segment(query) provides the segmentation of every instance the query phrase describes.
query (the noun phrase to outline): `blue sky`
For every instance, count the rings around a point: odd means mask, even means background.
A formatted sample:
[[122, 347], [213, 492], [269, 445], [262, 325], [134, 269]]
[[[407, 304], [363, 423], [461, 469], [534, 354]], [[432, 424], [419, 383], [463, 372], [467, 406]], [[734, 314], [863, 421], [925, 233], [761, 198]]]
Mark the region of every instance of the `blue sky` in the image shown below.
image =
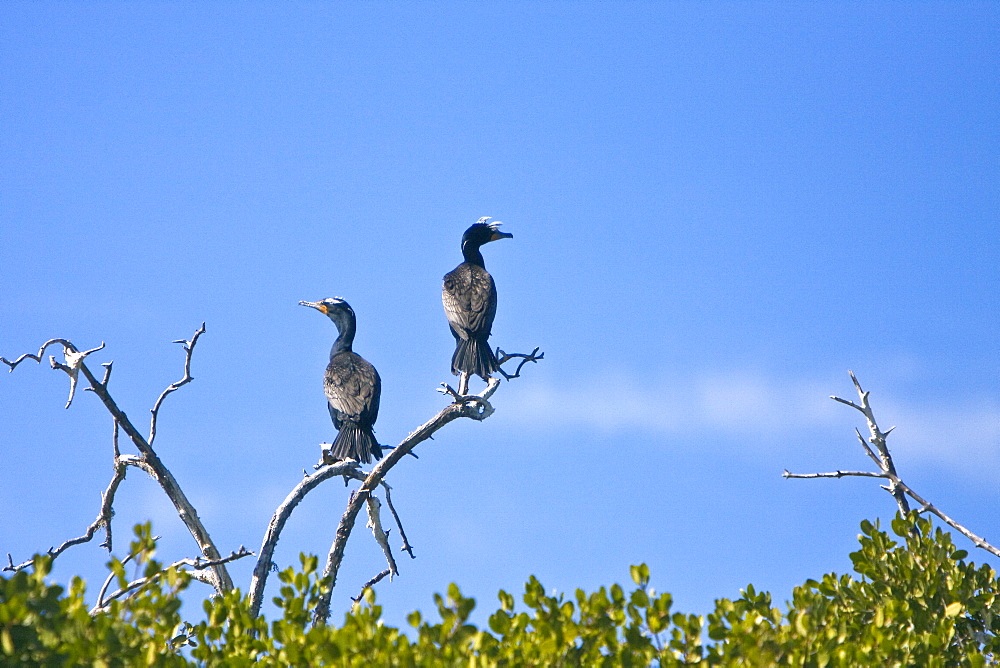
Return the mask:
[[[183, 375], [179, 340], [208, 323], [192, 365], [195, 382], [169, 397], [161, 413], [156, 445], [222, 550], [258, 546], [272, 512], [334, 435], [320, 385], [334, 326], [296, 302], [341, 295], [360, 317], [356, 349], [377, 367], [384, 381], [378, 438], [392, 445], [439, 410], [453, 343], [440, 304], [440, 279], [460, 261], [460, 234], [480, 216], [494, 216], [514, 238], [484, 248], [501, 296], [493, 342], [511, 352], [542, 346], [546, 359], [494, 395], [496, 414], [484, 423], [454, 423], [391, 473], [394, 498], [418, 557], [377, 590], [393, 624], [455, 580], [486, 609], [500, 587], [516, 592], [531, 573], [559, 592], [628, 580], [628, 564], [649, 562], [656, 590], [673, 592], [678, 609], [703, 613], [750, 582], [784, 600], [793, 586], [829, 571], [847, 572], [861, 519], [892, 516], [894, 506], [873, 480], [785, 481], [780, 473], [868, 467], [853, 434], [861, 416], [826, 397], [853, 393], [846, 369], [854, 369], [871, 395], [905, 481], [996, 544], [1000, 462], [1000, 364], [996, 302], [1000, 165], [1000, 11], [995, 3], [18, 3], [7, 2], [0, 20], [0, 221], [0, 355], [11, 358], [62, 336], [85, 348], [108, 343], [90, 362], [115, 361], [111, 391], [139, 424], [163, 388]], [[110, 473], [110, 418], [89, 392], [64, 411], [67, 379], [43, 366], [25, 365], [0, 379], [4, 465], [0, 470], [0, 552], [19, 560], [79, 533], [93, 520]], [[194, 554], [194, 544], [155, 484], [134, 470], [118, 494], [116, 525], [122, 549], [129, 525], [151, 517], [166, 561]], [[348, 491], [333, 482], [306, 498], [278, 546], [278, 565], [295, 564], [300, 550], [326, 555]], [[339, 606], [384, 565], [370, 537], [360, 530], [349, 547], [334, 601]], [[60, 557], [54, 578], [85, 574], [96, 592], [106, 556], [93, 544]], [[236, 582], [246, 590], [252, 563], [232, 567]]]

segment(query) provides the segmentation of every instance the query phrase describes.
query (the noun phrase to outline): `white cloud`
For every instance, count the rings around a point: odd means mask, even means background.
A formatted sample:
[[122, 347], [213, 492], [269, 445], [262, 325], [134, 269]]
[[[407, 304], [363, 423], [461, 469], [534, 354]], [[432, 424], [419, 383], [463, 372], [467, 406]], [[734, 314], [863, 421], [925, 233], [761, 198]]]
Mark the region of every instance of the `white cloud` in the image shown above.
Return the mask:
[[[823, 380], [780, 379], [753, 372], [700, 373], [686, 379], [674, 377], [652, 382], [608, 375], [558, 387], [536, 383], [519, 391], [508, 409], [515, 419], [535, 428], [591, 428], [600, 433], [637, 430], [671, 436], [711, 435], [746, 436], [745, 445], [774, 448], [789, 440], [800, 442], [804, 433], [828, 432], [853, 442], [852, 427], [867, 431], [861, 414], [828, 398], [833, 392], [855, 401], [856, 397], [849, 383], [831, 384]], [[892, 452], [906, 455], [909, 464], [942, 464], [961, 471], [991, 474], [1000, 469], [1000, 403], [984, 399], [894, 401], [889, 397], [873, 395], [872, 401], [882, 429], [897, 425], [889, 441]]]
[[605, 431], [635, 428], [673, 434], [689, 433], [707, 430], [737, 433], [776, 435], [787, 429], [832, 422], [835, 418], [836, 408], [818, 383], [780, 383], [749, 373], [732, 374], [705, 374], [692, 379], [666, 379], [662, 382], [639, 385], [635, 380], [609, 376], [560, 388], [536, 383], [520, 392], [511, 408], [523, 421], [556, 426], [585, 425]]

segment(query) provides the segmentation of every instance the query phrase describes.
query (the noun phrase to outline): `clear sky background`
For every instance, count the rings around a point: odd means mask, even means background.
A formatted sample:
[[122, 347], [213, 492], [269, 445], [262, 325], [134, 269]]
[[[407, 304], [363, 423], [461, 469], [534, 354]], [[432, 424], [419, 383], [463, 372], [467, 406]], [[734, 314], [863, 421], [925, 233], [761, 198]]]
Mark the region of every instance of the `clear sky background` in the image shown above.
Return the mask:
[[[786, 601], [793, 586], [830, 571], [847, 572], [861, 519], [891, 518], [896, 506], [872, 479], [788, 481], [780, 473], [871, 468], [853, 434], [862, 417], [827, 395], [853, 396], [848, 368], [869, 388], [901, 474], [910, 485], [996, 544], [1000, 541], [1000, 367], [997, 292], [1000, 239], [1000, 4], [984, 3], [28, 3], [4, 2], [0, 15], [0, 355], [12, 358], [58, 336], [86, 349], [107, 342], [90, 366], [114, 359], [112, 394], [139, 425], [164, 387], [182, 377], [181, 339], [208, 323], [193, 362], [194, 382], [168, 398], [161, 412], [156, 448], [197, 508], [220, 549], [258, 548], [269, 517], [334, 435], [320, 384], [335, 327], [297, 302], [341, 295], [359, 314], [357, 350], [377, 367], [384, 381], [378, 438], [393, 445], [441, 409], [453, 344], [440, 303], [440, 277], [460, 262], [460, 234], [480, 216], [495, 216], [514, 237], [483, 249], [501, 295], [493, 342], [510, 352], [542, 347], [546, 358], [495, 394], [493, 418], [452, 424], [391, 472], [394, 498], [418, 558], [399, 557], [401, 576], [376, 590], [395, 625], [454, 580], [489, 608], [499, 587], [518, 593], [531, 573], [559, 592], [628, 580], [628, 565], [646, 561], [656, 590], [673, 592], [678, 610], [703, 613], [750, 582]], [[111, 418], [90, 392], [63, 411], [68, 379], [42, 365], [26, 364], [0, 378], [0, 553], [18, 561], [80, 533], [95, 517], [111, 471]], [[196, 554], [194, 544], [156, 484], [134, 469], [118, 493], [115, 523], [122, 557], [130, 524], [152, 518], [166, 561]], [[304, 551], [326, 556], [349, 491], [334, 480], [310, 495], [292, 518], [274, 559], [283, 568]], [[349, 546], [333, 603], [338, 611], [384, 563], [362, 522]], [[81, 573], [98, 589], [106, 558], [94, 541], [58, 559], [55, 580]], [[246, 591], [253, 563], [232, 565], [234, 579]]]

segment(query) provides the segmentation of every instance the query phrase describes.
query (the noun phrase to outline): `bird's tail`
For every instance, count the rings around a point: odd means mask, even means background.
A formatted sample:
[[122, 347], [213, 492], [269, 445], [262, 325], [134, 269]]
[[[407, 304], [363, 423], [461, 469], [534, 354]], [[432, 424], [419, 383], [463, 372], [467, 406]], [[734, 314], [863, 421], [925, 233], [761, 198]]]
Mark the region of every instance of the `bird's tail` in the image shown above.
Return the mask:
[[369, 464], [374, 456], [377, 461], [382, 455], [381, 447], [378, 443], [371, 428], [362, 426], [353, 421], [343, 420], [338, 435], [330, 449], [330, 455], [335, 460], [344, 460], [349, 458], [364, 464]]
[[463, 372], [479, 376], [485, 380], [498, 369], [497, 359], [490, 346], [488, 340], [473, 338], [465, 339], [457, 338], [456, 347], [452, 360], [452, 373], [458, 375]]

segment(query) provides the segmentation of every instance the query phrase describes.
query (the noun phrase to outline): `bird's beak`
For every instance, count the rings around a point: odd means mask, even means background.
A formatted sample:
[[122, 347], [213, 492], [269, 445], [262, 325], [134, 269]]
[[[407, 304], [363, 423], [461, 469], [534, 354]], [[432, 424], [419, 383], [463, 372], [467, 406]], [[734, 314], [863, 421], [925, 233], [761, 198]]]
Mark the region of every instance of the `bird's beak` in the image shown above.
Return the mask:
[[325, 314], [328, 312], [326, 305], [319, 302], [300, 301], [299, 303], [300, 305], [310, 307], [318, 310]]
[[489, 241], [495, 241], [504, 238], [512, 238], [514, 234], [502, 232], [498, 230], [493, 232], [492, 236], [490, 237]]

